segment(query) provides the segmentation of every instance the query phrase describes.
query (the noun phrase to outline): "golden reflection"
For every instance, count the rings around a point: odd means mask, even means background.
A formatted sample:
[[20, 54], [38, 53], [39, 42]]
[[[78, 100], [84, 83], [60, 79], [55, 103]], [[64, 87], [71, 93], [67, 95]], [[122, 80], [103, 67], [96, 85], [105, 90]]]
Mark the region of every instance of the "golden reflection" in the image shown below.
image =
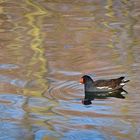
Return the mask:
[[59, 138], [49, 136], [45, 136], [42, 140], [53, 140], [51, 139], [55, 140], [59, 140]]
[[107, 16], [113, 18], [114, 17], [113, 4], [113, 0], [107, 0], [107, 4], [106, 8], [108, 11], [106, 14]]
[[[126, 59], [123, 59], [124, 63], [124, 65], [128, 71], [130, 75], [130, 72], [132, 75], [132, 71], [131, 67], [134, 61], [133, 51], [132, 48], [134, 45], [135, 40], [134, 33], [134, 27], [137, 22], [137, 20], [132, 16], [131, 16], [130, 12], [131, 14], [133, 7], [134, 9], [133, 4], [131, 4], [131, 6], [127, 8], [123, 8], [122, 11], [121, 10], [123, 17], [124, 10], [127, 12], [124, 12], [128, 14], [125, 14], [125, 16], [128, 20], [125, 25], [123, 30], [122, 31], [122, 35], [126, 33], [126, 36], [127, 40], [123, 40], [120, 38], [124, 36], [120, 36], [118, 37], [120, 41], [122, 41], [122, 43], [123, 44], [121, 44], [124, 49], [124, 53], [125, 51], [127, 55], [126, 54]], [[129, 4], [127, 3], [130, 1], [125, 0], [125, 6]]]
[[[37, 82], [36, 84], [38, 85], [38, 89], [35, 89], [35, 91], [31, 90], [30, 93], [30, 94], [34, 94], [36, 96], [41, 96], [42, 92], [45, 92], [43, 91], [48, 89], [46, 81], [44, 78], [46, 76], [47, 72], [47, 61], [45, 57], [44, 58], [45, 53], [45, 49], [43, 48], [42, 43], [44, 39], [43, 33], [41, 31], [41, 27], [43, 19], [45, 16], [49, 16], [50, 14], [50, 13], [41, 7], [36, 3], [30, 0], [26, 0], [27, 5], [28, 5], [35, 9], [35, 10], [36, 11], [25, 14], [25, 16], [28, 20], [28, 23], [27, 23], [31, 28], [31, 29], [28, 33], [30, 36], [31, 34], [32, 40], [30, 46], [34, 53], [29, 63], [28, 64], [28, 77], [34, 77]], [[27, 94], [28, 94], [29, 90], [28, 88], [26, 89], [24, 89], [24, 93]]]
[[117, 20], [116, 19], [114, 12], [113, 5], [113, 0], [107, 0], [107, 6], [105, 6], [105, 7], [107, 11], [107, 13], [105, 14], [109, 19], [110, 20], [106, 20], [103, 22], [104, 26], [108, 28], [112, 34], [111, 38], [110, 36], [110, 41], [108, 45], [106, 45], [110, 48], [114, 48], [114, 43], [113, 39], [114, 37], [112, 36], [115, 36], [116, 30], [114, 30], [114, 29], [110, 27], [110, 22]]
[[3, 13], [3, 7], [0, 7], [0, 14]]
[[[44, 108], [32, 107], [31, 108], [29, 99], [36, 96], [37, 97], [43, 96], [42, 95], [43, 93], [47, 91], [48, 87], [47, 80], [46, 82], [45, 78], [47, 74], [47, 61], [45, 55], [45, 50], [43, 47], [44, 36], [41, 30], [41, 28], [44, 17], [49, 16], [50, 16], [50, 13], [38, 5], [38, 4], [31, 0], [26, 0], [26, 4], [31, 7], [32, 11], [26, 14], [25, 13], [25, 18], [27, 18], [27, 24], [30, 28], [30, 29], [27, 34], [31, 36], [31, 42], [29, 47], [32, 49], [33, 53], [33, 54], [27, 66], [27, 76], [30, 80], [27, 85], [28, 86], [23, 89], [24, 95], [28, 96], [27, 97], [26, 100], [23, 106], [23, 107], [26, 112], [25, 119], [27, 121], [25, 122], [30, 124], [30, 119], [27, 117], [29, 117], [31, 112], [37, 114], [40, 112], [40, 108], [42, 112], [46, 110], [45, 105]], [[41, 124], [41, 126], [45, 126], [45, 123], [37, 119], [34, 123], [40, 122]], [[32, 120], [33, 122], [33, 117]], [[48, 108], [49, 110], [49, 107]]]
[[[134, 27], [137, 22], [138, 21], [134, 18], [136, 17], [130, 16], [132, 11], [131, 11], [134, 7], [133, 8], [131, 3], [131, 7], [127, 6], [130, 4], [129, 1], [125, 0], [123, 0], [124, 4], [123, 2], [123, 8], [120, 10], [123, 17], [124, 17], [128, 20], [126, 20], [124, 25], [119, 34], [119, 36], [116, 36], [117, 40], [119, 40], [118, 44], [115, 44], [119, 46], [118, 50], [120, 54], [121, 60], [123, 64], [124, 70], [125, 68], [125, 73], [132, 76], [133, 74], [132, 65], [133, 65], [135, 60], [134, 55], [133, 49], [134, 45], [136, 42], [135, 43], [134, 31]], [[126, 115], [130, 113], [129, 111], [130, 111], [128, 107], [128, 105], [124, 105], [120, 108], [122, 113], [122, 114]], [[134, 82], [132, 81], [131, 81], [130, 84]], [[129, 101], [129, 98], [128, 99]]]
[[[110, 27], [110, 23], [117, 22], [119, 21], [117, 21], [119, 17], [115, 17], [115, 15], [113, 11], [113, 0], [108, 0], [108, 2], [106, 8], [108, 11], [108, 13], [106, 14], [109, 18], [111, 20], [107, 20], [104, 24], [107, 28], [109, 28], [112, 33], [114, 34], [114, 38], [115, 42], [113, 40], [109, 42], [111, 43], [107, 45], [109, 46], [107, 47], [114, 48], [116, 46], [118, 46], [118, 50], [119, 56], [117, 56], [118, 59], [118, 57], [122, 58], [119, 60], [122, 61], [125, 73], [128, 73], [129, 75], [133, 75], [132, 66], [133, 62], [134, 64], [134, 59], [132, 47], [136, 44], [136, 40], [134, 36], [134, 27], [137, 21], [136, 20], [133, 16], [130, 16], [132, 6], [130, 7], [127, 6], [129, 5], [128, 2], [130, 1], [124, 0], [123, 0], [122, 7], [124, 8], [120, 8], [121, 16], [125, 17], [127, 19], [124, 25], [123, 21], [119, 22], [122, 23], [124, 26], [121, 27], [121, 30], [113, 29]], [[120, 109], [121, 113], [125, 115], [129, 114], [129, 110], [128, 106], [124, 105], [120, 107]], [[125, 34], [125, 39], [124, 37]]]

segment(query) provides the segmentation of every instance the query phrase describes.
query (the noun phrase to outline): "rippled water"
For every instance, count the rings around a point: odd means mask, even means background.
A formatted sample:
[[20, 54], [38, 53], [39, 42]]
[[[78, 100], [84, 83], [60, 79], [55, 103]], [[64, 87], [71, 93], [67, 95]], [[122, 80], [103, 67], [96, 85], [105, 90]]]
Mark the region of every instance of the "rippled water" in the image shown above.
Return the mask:
[[[0, 140], [53, 140], [57, 139], [66, 140], [87, 140], [92, 139], [97, 140], [138, 140], [140, 137], [140, 97], [139, 93], [140, 89], [140, 47], [139, 49], [140, 41], [140, 0], [82, 0], [33, 0], [1, 0], [0, 3], [0, 115]], [[112, 98], [104, 99], [97, 99], [93, 101], [91, 105], [84, 105], [80, 102], [84, 97], [83, 85], [79, 85], [79, 78], [85, 74], [91, 74], [96, 78], [114, 77], [124, 75], [131, 80], [124, 89], [128, 91], [125, 99]]]

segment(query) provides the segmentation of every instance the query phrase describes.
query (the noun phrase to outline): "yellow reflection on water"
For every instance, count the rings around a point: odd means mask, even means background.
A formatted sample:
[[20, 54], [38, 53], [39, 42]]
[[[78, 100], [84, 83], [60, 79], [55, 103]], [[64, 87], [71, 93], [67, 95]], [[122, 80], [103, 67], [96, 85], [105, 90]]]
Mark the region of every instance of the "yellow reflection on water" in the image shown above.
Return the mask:
[[106, 8], [108, 11], [106, 14], [107, 16], [112, 18], [113, 17], [114, 17], [113, 4], [113, 0], [107, 0], [107, 4]]
[[3, 13], [3, 7], [0, 7], [0, 14]]
[[[33, 90], [30, 91], [30, 94], [34, 94], [36, 96], [40, 96], [39, 93], [41, 94], [45, 89], [46, 91], [48, 87], [47, 86], [46, 80], [43, 78], [46, 76], [47, 72], [47, 61], [45, 57], [45, 51], [42, 45], [43, 39], [44, 41], [43, 33], [41, 32], [41, 28], [42, 22], [45, 16], [49, 16], [50, 14], [50, 13], [38, 5], [34, 2], [30, 0], [26, 0], [26, 4], [34, 8], [34, 11], [29, 13], [25, 14], [25, 16], [28, 20], [27, 24], [32, 28], [30, 29], [28, 33], [32, 38], [30, 45], [30, 46], [33, 51], [34, 52], [32, 57], [29, 63], [28, 64], [29, 69], [28, 72], [28, 77], [35, 77], [36, 81], [37, 81], [37, 85], [39, 85], [39, 90], [34, 89], [36, 90], [35, 91]], [[25, 95], [28, 91], [28, 89], [25, 89], [24, 91]]]
[[[23, 106], [24, 110], [26, 111], [25, 120], [28, 127], [28, 122], [30, 125], [30, 118], [29, 120], [30, 113], [33, 113], [37, 115], [43, 115], [43, 112], [50, 108], [48, 107], [37, 107], [39, 106], [34, 107], [30, 106], [30, 98], [35, 97], [42, 97], [42, 94], [47, 91], [48, 87], [48, 84], [46, 79], [45, 78], [47, 75], [47, 60], [45, 56], [45, 50], [43, 46], [43, 42], [45, 37], [41, 30], [42, 24], [44, 17], [49, 16], [50, 16], [50, 13], [45, 9], [44, 9], [39, 5], [35, 2], [31, 0], [26, 0], [26, 4], [33, 10], [24, 15], [27, 20], [27, 25], [29, 28], [30, 29], [27, 34], [30, 36], [31, 36], [30, 44], [29, 46], [30, 48], [33, 52], [32, 56], [27, 65], [27, 71], [26, 76], [27, 76], [29, 81], [27, 85], [23, 90], [24, 95], [28, 96], [27, 97], [25, 102]], [[36, 119], [38, 120], [35, 120], [34, 124], [38, 124], [41, 126], [45, 126], [45, 123], [40, 120]], [[34, 121], [33, 118], [32, 121]]]

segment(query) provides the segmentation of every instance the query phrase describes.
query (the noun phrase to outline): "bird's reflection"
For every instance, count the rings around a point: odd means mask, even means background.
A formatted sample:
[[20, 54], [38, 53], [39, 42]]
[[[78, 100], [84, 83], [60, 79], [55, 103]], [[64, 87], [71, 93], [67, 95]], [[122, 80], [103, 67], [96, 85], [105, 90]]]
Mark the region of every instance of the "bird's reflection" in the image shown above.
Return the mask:
[[97, 93], [92, 92], [94, 93], [90, 93], [86, 92], [85, 95], [85, 97], [82, 101], [82, 102], [84, 105], [88, 105], [92, 104], [92, 100], [97, 99], [105, 99], [109, 97], [113, 97], [118, 98], [125, 99], [125, 98], [124, 94], [128, 94], [128, 92], [122, 88], [119, 89], [113, 92], [103, 93], [97, 92], [99, 93], [95, 92]]

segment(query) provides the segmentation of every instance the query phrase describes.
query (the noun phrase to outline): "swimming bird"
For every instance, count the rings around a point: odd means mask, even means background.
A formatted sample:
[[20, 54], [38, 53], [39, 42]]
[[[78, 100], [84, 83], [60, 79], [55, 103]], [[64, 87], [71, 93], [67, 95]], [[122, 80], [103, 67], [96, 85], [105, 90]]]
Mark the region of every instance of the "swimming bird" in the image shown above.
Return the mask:
[[101, 93], [112, 92], [117, 90], [123, 88], [124, 85], [128, 82], [129, 82], [129, 80], [125, 80], [124, 81], [125, 77], [121, 77], [114, 79], [109, 79], [93, 81], [91, 77], [87, 75], [84, 75], [82, 78], [81, 76], [80, 83], [84, 84], [85, 90], [85, 92], [89, 92], [93, 93], [94, 92], [99, 93], [97, 92]]
[[94, 81], [93, 80], [90, 76], [86, 75], [85, 75], [81, 77], [80, 82], [80, 83], [84, 84], [85, 96], [84, 100], [82, 100], [82, 103], [87, 104], [91, 103], [91, 99], [92, 100], [95, 98], [105, 98], [110, 97], [125, 98], [124, 96], [121, 96], [122, 91], [123, 92], [127, 93], [128, 92], [124, 90], [123, 87], [128, 81], [129, 83], [129, 80], [125, 80], [125, 77], [121, 77], [114, 79], [105, 79]]

